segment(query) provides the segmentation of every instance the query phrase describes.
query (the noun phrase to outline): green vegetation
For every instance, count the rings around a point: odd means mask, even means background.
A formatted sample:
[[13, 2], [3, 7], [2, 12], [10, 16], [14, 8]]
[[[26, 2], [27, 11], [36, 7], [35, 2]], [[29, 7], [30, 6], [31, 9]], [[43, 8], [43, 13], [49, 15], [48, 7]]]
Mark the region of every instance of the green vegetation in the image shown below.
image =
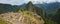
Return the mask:
[[48, 18], [45, 22], [45, 24], [57, 24], [57, 23], [51, 20], [48, 20]]
[[58, 10], [54, 16], [53, 17], [53, 21], [58, 22], [56, 23], [60, 24], [60, 9], [58, 9]]
[[4, 20], [0, 18], [0, 24], [8, 24], [7, 21]]

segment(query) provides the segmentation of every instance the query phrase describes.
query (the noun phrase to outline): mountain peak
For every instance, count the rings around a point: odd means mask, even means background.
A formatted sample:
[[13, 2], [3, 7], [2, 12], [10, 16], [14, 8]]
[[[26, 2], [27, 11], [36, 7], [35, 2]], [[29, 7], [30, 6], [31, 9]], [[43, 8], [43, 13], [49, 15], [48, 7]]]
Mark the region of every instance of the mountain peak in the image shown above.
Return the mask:
[[29, 4], [33, 4], [30, 0], [28, 3]]
[[31, 2], [32, 1], [28, 2], [27, 7], [28, 12], [29, 11], [33, 11], [34, 7], [33, 3]]

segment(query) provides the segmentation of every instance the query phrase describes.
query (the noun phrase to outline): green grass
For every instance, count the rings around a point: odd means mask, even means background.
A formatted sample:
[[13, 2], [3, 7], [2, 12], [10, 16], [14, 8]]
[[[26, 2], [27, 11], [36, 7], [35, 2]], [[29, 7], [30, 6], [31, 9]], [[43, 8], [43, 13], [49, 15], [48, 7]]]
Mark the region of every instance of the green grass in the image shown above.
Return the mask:
[[0, 18], [0, 24], [8, 24], [7, 21], [4, 20]]

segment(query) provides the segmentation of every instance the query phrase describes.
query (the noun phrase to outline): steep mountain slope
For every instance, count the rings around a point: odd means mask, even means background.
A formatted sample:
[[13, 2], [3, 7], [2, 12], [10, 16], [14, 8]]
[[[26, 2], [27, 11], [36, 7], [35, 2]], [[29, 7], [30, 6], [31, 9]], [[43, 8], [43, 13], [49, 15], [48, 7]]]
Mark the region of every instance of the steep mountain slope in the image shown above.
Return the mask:
[[58, 22], [56, 23], [60, 24], [60, 9], [58, 9], [58, 10], [54, 16], [53, 17], [53, 21]]
[[[28, 2], [28, 4], [25, 4], [19, 7], [21, 8], [28, 11], [34, 12], [41, 16], [44, 16], [45, 11], [43, 10], [45, 10], [44, 7], [40, 6], [41, 7], [35, 6], [32, 2]], [[19, 8], [18, 7], [18, 9], [19, 9]]]

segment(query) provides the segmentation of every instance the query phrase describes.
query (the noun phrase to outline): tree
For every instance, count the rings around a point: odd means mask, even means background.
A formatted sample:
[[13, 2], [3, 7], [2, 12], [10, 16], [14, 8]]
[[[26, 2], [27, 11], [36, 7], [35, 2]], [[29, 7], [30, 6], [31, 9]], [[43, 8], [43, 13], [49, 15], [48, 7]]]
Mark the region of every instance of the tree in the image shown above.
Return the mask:
[[54, 16], [53, 20], [59, 24], [60, 24], [60, 9], [58, 9], [58, 10]]

